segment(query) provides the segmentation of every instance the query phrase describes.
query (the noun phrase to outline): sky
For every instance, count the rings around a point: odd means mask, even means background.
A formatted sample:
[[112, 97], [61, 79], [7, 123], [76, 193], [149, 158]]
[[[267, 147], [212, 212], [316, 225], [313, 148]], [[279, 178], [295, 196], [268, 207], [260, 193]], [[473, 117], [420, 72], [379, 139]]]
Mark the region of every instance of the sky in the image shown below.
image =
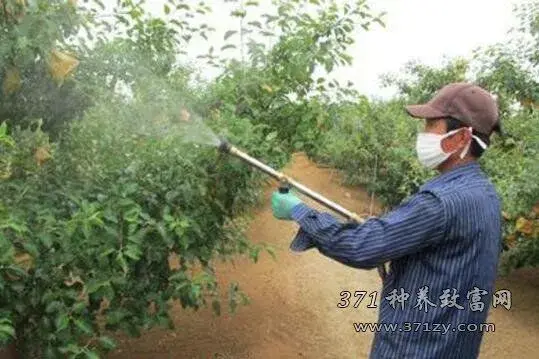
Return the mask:
[[[370, 0], [366, 1], [374, 12], [387, 11], [385, 18], [386, 27], [374, 26], [367, 32], [358, 26], [354, 34], [355, 44], [350, 47], [348, 52], [354, 59], [352, 66], [340, 68], [330, 76], [344, 83], [350, 79], [360, 93], [370, 97], [389, 98], [395, 93], [395, 89], [383, 89], [379, 80], [381, 74], [398, 72], [406, 62], [414, 59], [430, 65], [442, 64], [444, 57], [470, 56], [475, 48], [504, 41], [511, 26], [515, 24], [512, 8], [513, 4], [522, 3], [522, 0]], [[239, 5], [235, 2], [224, 0], [209, 0], [213, 10], [206, 20], [216, 28], [216, 32], [210, 35], [209, 42], [200, 41], [191, 43], [187, 48], [189, 55], [188, 61], [199, 65], [196, 55], [206, 52], [209, 46], [213, 45], [219, 49], [223, 44], [223, 34], [229, 29], [239, 29], [239, 19], [229, 16], [231, 10]], [[162, 14], [164, 0], [153, 0], [146, 6], [152, 13]], [[206, 79], [210, 79], [219, 73], [209, 68], [203, 68]], [[268, 9], [262, 5], [259, 10], [263, 12]], [[108, 0], [111, 5], [117, 0]]]
[[368, 32], [358, 32], [356, 43], [351, 52], [355, 60], [352, 68], [339, 70], [337, 77], [353, 77], [357, 89], [366, 95], [387, 97], [394, 92], [380, 89], [378, 78], [381, 74], [388, 72], [396, 72], [409, 60], [416, 59], [426, 64], [436, 65], [442, 63], [444, 56], [469, 56], [475, 48], [503, 41], [514, 22], [510, 0], [378, 0], [373, 4], [388, 12], [386, 19], [386, 29], [378, 27]]

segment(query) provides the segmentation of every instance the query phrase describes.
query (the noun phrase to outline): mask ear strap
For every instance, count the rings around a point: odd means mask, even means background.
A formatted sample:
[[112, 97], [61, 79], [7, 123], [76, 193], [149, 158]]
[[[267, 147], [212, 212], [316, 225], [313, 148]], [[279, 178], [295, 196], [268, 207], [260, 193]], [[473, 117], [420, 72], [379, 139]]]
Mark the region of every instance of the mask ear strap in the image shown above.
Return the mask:
[[[486, 150], [487, 146], [480, 138], [475, 135], [472, 135], [472, 140], [474, 140], [475, 139], [482, 148]], [[471, 140], [465, 147], [465, 148], [461, 154], [460, 157], [462, 160], [466, 155], [471, 145]], [[467, 129], [472, 133], [473, 130], [472, 127], [468, 127]]]
[[487, 147], [487, 145], [478, 137], [474, 135], [473, 136], [473, 137], [483, 149], [486, 149]]

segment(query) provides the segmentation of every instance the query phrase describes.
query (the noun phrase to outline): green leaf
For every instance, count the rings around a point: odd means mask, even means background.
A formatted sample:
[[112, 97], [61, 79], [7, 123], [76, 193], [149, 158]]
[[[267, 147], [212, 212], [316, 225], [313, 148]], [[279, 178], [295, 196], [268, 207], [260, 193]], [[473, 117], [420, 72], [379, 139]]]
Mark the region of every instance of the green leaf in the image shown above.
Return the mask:
[[376, 22], [384, 28], [386, 27], [386, 25], [380, 18], [376, 18], [372, 21]]
[[100, 254], [100, 257], [105, 257], [111, 254], [117, 250], [114, 248], [110, 248], [106, 250]]
[[63, 303], [58, 301], [52, 301], [46, 306], [45, 311], [45, 312], [49, 314], [58, 310], [62, 308], [63, 307]]
[[225, 41], [233, 35], [239, 31], [231, 30], [230, 30], [228, 31], [224, 34], [224, 39]]
[[11, 285], [11, 289], [17, 292], [22, 293], [22, 292], [25, 288], [25, 285], [23, 283], [19, 282], [16, 282]]
[[228, 49], [235, 49], [236, 47], [236, 46], [232, 44], [227, 44], [229, 45], [226, 45], [222, 47], [221, 48], [222, 51]]
[[259, 254], [260, 250], [261, 249], [256, 247], [251, 250], [250, 256], [256, 264], [258, 261]]
[[64, 354], [70, 353], [77, 354], [81, 352], [81, 351], [80, 347], [75, 344], [71, 343], [70, 343], [65, 346], [59, 348], [59, 351]]
[[232, 11], [230, 15], [234, 17], [240, 17], [242, 18], [246, 16], [246, 11], [244, 10], [235, 10], [233, 11]]
[[116, 19], [125, 25], [128, 26], [131, 24], [129, 22], [124, 16], [116, 15]]
[[166, 15], [170, 14], [171, 9], [170, 9], [169, 5], [165, 4], [164, 5], [164, 11]]
[[0, 337], [3, 336], [9, 336], [13, 338], [15, 338], [15, 329], [10, 325], [6, 325], [2, 324], [1, 326], [0, 324]]
[[87, 306], [85, 302], [77, 302], [73, 307], [73, 312], [77, 313], [81, 313]]
[[52, 246], [52, 240], [50, 235], [45, 233], [43, 233], [43, 234], [40, 238], [40, 242], [46, 247], [44, 248], [50, 249]]
[[102, 336], [100, 337], [99, 338], [99, 342], [104, 348], [108, 350], [112, 350], [116, 348], [117, 344], [116, 343], [112, 338], [106, 336]]
[[79, 319], [75, 319], [74, 322], [77, 327], [78, 328], [85, 334], [89, 335], [93, 334], [93, 330], [91, 326], [83, 320]]
[[27, 277], [28, 275], [22, 268], [12, 265], [10, 266], [5, 268], [6, 272], [7, 272], [11, 275], [18, 277], [23, 278]]
[[132, 208], [125, 212], [123, 216], [123, 217], [126, 221], [131, 223], [136, 222], [140, 214], [141, 210], [139, 207], [132, 207]]
[[107, 9], [106, 8], [104, 4], [101, 0], [94, 0], [94, 2], [98, 4], [101, 8], [103, 10]]
[[262, 28], [262, 24], [258, 21], [251, 21], [253, 22], [248, 22], [248, 24], [254, 26], [258, 28]]
[[20, 225], [11, 221], [5, 224], [1, 225], [0, 224], [0, 229], [9, 228], [10, 228], [15, 231], [19, 234], [23, 234], [23, 233], [28, 231], [27, 227], [24, 224]]
[[57, 317], [55, 323], [55, 327], [56, 325], [57, 332], [59, 332], [66, 329], [68, 327], [70, 319], [67, 313], [60, 313]]
[[118, 253], [116, 259], [117, 262], [121, 267], [124, 273], [127, 273], [128, 271], [128, 266], [126, 261], [121, 251], [119, 252]]
[[278, 135], [277, 131], [274, 131], [270, 133], [266, 136], [266, 141], [270, 141], [274, 140], [277, 136]]
[[33, 257], [36, 258], [39, 254], [39, 252], [37, 248], [33, 243], [26, 242], [23, 244], [23, 248]]
[[100, 359], [100, 358], [99, 354], [94, 351], [86, 350], [85, 349], [85, 354], [87, 359]]
[[130, 258], [134, 260], [139, 260], [141, 256], [142, 253], [138, 246], [129, 244], [131, 245], [129, 245], [127, 246], [125, 251], [124, 252], [125, 255]]
[[181, 29], [185, 28], [184, 27], [182, 24], [182, 23], [175, 19], [171, 19], [170, 22], [171, 23], [175, 25]]
[[155, 224], [155, 228], [157, 231], [166, 242], [168, 238], [168, 233], [166, 229], [166, 226], [161, 222]]
[[184, 229], [186, 229], [190, 227], [190, 223], [188, 219], [184, 218], [179, 222], [179, 226]]
[[275, 251], [273, 248], [269, 247], [267, 247], [266, 250], [272, 257], [275, 261], [276, 260], [276, 256]]

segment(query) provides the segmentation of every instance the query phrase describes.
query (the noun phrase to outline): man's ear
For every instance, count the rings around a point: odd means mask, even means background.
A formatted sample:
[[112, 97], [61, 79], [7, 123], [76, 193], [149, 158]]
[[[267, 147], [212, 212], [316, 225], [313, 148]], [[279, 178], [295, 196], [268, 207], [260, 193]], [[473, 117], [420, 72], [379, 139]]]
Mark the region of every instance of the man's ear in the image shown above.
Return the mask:
[[456, 150], [460, 147], [462, 147], [471, 140], [471, 135], [470, 131], [465, 130], [462, 128], [457, 132], [446, 138], [442, 141], [441, 145], [444, 152], [452, 152]]
[[472, 132], [467, 129], [465, 130], [463, 130], [459, 131], [458, 135], [461, 136], [459, 139], [460, 142], [464, 142], [466, 145], [472, 138]]

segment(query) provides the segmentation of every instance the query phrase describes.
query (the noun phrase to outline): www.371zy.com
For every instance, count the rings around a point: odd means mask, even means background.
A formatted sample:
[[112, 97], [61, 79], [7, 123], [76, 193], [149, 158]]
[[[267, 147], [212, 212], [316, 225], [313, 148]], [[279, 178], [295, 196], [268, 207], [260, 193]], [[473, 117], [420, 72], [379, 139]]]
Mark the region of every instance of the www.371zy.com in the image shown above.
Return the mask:
[[393, 323], [361, 323], [354, 322], [353, 324], [355, 331], [359, 333], [364, 332], [377, 332], [381, 331], [392, 332], [417, 332], [421, 331], [428, 332], [438, 332], [442, 334], [446, 334], [450, 332], [463, 332], [467, 331], [474, 332], [480, 331], [491, 332], [495, 332], [495, 324], [493, 323], [469, 324], [463, 323], [456, 325], [452, 325], [452, 323], [432, 323], [410, 322], [405, 322], [401, 324]]

